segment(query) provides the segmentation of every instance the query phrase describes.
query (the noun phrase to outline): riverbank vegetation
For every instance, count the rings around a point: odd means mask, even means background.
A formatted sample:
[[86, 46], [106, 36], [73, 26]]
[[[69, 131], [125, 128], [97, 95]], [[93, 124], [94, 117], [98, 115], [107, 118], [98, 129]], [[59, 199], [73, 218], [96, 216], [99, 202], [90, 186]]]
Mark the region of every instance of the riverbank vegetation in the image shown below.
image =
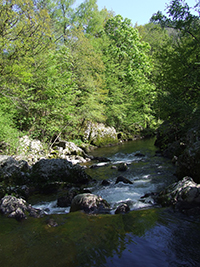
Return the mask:
[[[200, 63], [199, 54], [200, 50], [199, 3], [192, 9], [182, 0], [169, 2], [166, 16], [159, 12], [152, 16], [150, 23], [142, 26], [132, 25], [128, 18], [123, 18], [106, 9], [99, 10], [96, 0], [85, 0], [78, 7], [75, 0], [25, 0], [1, 0], [0, 5], [0, 139], [2, 149], [4, 144], [10, 144], [10, 151], [15, 151], [18, 137], [25, 134], [43, 141], [49, 141], [53, 135], [62, 133], [62, 137], [67, 140], [80, 139], [82, 134], [82, 126], [87, 121], [102, 123], [108, 126], [113, 126], [117, 131], [143, 135], [155, 132], [159, 124], [163, 121], [167, 122], [176, 140], [191, 127], [199, 118], [200, 88]], [[170, 135], [165, 135], [166, 140]]]

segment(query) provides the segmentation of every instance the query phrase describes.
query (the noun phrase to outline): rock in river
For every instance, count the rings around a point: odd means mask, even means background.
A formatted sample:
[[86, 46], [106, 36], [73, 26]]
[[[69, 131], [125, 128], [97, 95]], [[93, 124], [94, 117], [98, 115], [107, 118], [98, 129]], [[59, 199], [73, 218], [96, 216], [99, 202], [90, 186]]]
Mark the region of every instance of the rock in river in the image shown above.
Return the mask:
[[0, 200], [0, 211], [1, 213], [6, 215], [10, 218], [14, 218], [19, 221], [23, 220], [21, 219], [26, 219], [28, 214], [33, 217], [39, 217], [42, 215], [41, 211], [34, 208], [25, 201], [24, 199], [20, 198], [16, 198], [16, 197], [11, 195], [7, 195]]
[[75, 166], [70, 162], [65, 159], [42, 159], [33, 165], [32, 169], [31, 174], [32, 181], [36, 182], [40, 184], [42, 183], [46, 183], [58, 181], [66, 182], [74, 184], [86, 184], [90, 181], [92, 180], [90, 176], [88, 176], [85, 172], [80, 166], [81, 165], [75, 165]]
[[80, 210], [84, 211], [86, 213], [90, 214], [109, 213], [110, 209], [109, 210], [110, 206], [105, 199], [103, 199], [99, 196], [93, 194], [87, 193], [83, 193], [85, 194], [79, 194], [73, 198], [70, 210], [70, 212], [74, 212]]
[[163, 206], [174, 206], [176, 209], [188, 214], [193, 214], [191, 213], [200, 214], [200, 184], [195, 183], [192, 178], [187, 176], [188, 177], [184, 177], [181, 181], [176, 182], [169, 186], [164, 190], [159, 193], [156, 197], [157, 202]]

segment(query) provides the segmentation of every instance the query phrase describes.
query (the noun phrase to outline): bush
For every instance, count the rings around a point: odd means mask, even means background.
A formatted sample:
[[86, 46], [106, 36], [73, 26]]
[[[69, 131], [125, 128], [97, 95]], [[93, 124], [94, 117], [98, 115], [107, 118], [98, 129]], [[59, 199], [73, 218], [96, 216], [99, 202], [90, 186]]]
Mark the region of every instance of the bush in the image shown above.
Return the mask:
[[6, 114], [1, 110], [0, 111], [0, 150], [10, 154], [16, 152], [18, 145], [18, 140], [19, 134], [18, 130], [14, 128], [14, 124], [10, 116]]

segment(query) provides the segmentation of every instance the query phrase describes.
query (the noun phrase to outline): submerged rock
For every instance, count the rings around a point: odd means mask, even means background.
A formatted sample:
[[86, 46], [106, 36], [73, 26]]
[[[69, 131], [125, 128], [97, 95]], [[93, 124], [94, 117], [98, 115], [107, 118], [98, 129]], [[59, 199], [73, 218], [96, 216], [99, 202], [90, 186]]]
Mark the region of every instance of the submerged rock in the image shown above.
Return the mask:
[[83, 193], [85, 194], [78, 194], [77, 197], [76, 195], [72, 201], [70, 211], [71, 212], [79, 211], [80, 210], [85, 212], [86, 213], [90, 214], [109, 213], [110, 211], [110, 206], [107, 202], [107, 201], [103, 199], [99, 196], [93, 194], [87, 193]]
[[122, 171], [122, 172], [127, 170], [128, 168], [127, 164], [125, 163], [121, 163], [118, 167], [118, 171]]

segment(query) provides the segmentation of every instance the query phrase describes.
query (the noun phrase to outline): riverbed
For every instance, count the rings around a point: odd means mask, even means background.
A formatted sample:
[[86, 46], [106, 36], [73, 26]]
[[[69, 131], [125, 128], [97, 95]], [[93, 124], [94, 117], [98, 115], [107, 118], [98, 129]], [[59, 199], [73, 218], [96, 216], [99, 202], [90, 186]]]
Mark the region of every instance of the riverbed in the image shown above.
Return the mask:
[[[69, 209], [59, 209], [56, 205], [56, 200], [49, 202], [44, 201], [35, 204], [44, 208], [49, 205], [48, 213], [45, 217], [38, 219], [30, 218], [20, 222], [0, 216], [0, 266], [31, 266], [114, 266], [134, 266], [139, 267], [170, 266], [199, 266], [200, 260], [200, 223], [199, 218], [191, 217], [175, 212], [169, 208], [163, 208], [154, 205], [153, 200], [150, 198], [145, 201], [141, 201], [141, 197], [146, 193], [157, 192], [176, 180], [175, 174], [175, 166], [168, 160], [160, 156], [154, 145], [154, 139], [133, 141], [110, 147], [97, 149], [92, 152], [93, 156], [105, 157], [109, 159], [109, 163], [101, 164], [95, 168], [89, 168], [92, 163], [88, 163], [86, 172], [98, 181], [90, 189], [92, 193], [99, 194], [111, 204], [111, 214], [95, 215], [87, 215], [81, 212], [69, 213]], [[115, 215], [114, 211], [119, 204], [124, 202], [128, 203], [131, 209], [130, 213], [123, 215]], [[132, 184], [115, 183], [116, 179], [120, 174], [130, 180]], [[128, 170], [122, 173], [115, 168], [120, 163], [127, 163]], [[109, 186], [102, 186], [101, 182], [105, 179], [110, 182]], [[52, 227], [47, 223], [51, 220], [56, 222], [57, 227]]]

